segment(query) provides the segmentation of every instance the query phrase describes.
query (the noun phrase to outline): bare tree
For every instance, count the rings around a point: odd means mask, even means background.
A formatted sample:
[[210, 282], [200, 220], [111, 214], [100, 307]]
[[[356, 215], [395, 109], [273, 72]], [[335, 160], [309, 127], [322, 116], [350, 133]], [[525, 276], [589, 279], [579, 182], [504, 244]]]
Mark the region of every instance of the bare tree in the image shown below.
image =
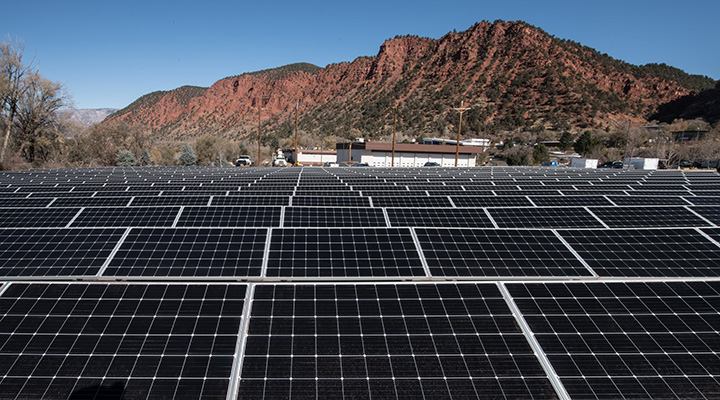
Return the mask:
[[36, 70], [27, 74], [23, 80], [24, 92], [17, 103], [16, 112], [17, 139], [22, 153], [26, 160], [30, 162], [44, 161], [57, 144], [57, 130], [54, 126], [56, 112], [68, 102], [61, 84], [43, 78]]
[[2, 148], [0, 151], [0, 163], [4, 162], [7, 147], [9, 142], [11, 129], [14, 124], [20, 99], [24, 96], [26, 89], [24, 82], [25, 75], [31, 71], [31, 65], [24, 66], [22, 61], [24, 48], [22, 42], [14, 40], [8, 37], [7, 41], [0, 44], [0, 116], [3, 120], [5, 130]]

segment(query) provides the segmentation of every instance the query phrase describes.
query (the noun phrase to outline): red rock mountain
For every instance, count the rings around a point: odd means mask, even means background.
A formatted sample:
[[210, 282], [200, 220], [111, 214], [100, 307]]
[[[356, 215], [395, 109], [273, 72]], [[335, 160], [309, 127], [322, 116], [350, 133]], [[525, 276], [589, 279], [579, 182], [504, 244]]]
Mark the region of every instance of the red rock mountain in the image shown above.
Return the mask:
[[641, 118], [654, 112], [659, 105], [715, 85], [710, 78], [690, 75], [669, 66], [654, 64], [636, 67], [574, 42], [556, 38], [524, 22], [481, 22], [460, 33], [449, 33], [439, 39], [407, 36], [386, 40], [375, 57], [361, 57], [351, 62], [332, 64], [322, 68], [307, 64], [298, 64], [221, 79], [208, 88], [186, 87], [148, 94], [106, 119], [104, 123], [124, 121], [130, 124], [140, 124], [169, 139], [184, 139], [210, 133], [230, 137], [242, 137], [253, 132], [257, 125], [257, 107], [263, 108], [261, 118], [269, 134], [282, 136], [292, 129], [290, 123], [297, 101], [302, 103], [301, 129], [348, 137], [359, 133], [369, 137], [384, 133], [392, 123], [392, 108], [397, 104], [402, 130], [421, 135], [438, 135], [451, 129], [458, 116], [450, 109], [462, 100], [473, 109], [465, 114], [465, 132], [494, 132], [521, 127], [526, 128], [565, 129], [607, 126], [610, 116], [621, 115]]

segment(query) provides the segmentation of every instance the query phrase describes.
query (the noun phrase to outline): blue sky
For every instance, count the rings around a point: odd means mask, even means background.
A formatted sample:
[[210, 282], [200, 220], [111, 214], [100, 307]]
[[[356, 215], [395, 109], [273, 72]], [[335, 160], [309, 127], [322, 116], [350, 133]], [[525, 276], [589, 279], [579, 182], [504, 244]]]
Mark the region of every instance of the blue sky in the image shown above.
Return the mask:
[[686, 0], [681, 2], [664, 0], [544, 1], [509, 0], [490, 2], [479, 0], [455, 1], [376, 1], [353, 2], [331, 1], [183, 1], [164, 2], [127, 0], [120, 2], [11, 0], [0, 12], [0, 34], [5, 41], [9, 35], [24, 40], [26, 61], [32, 60], [46, 78], [63, 83], [78, 108], [122, 108], [144, 94], [158, 90], [168, 90], [184, 85], [208, 86], [225, 77], [298, 62], [308, 62], [321, 66], [376, 54], [383, 41], [394, 36], [408, 34], [437, 38], [453, 30], [464, 31], [477, 21], [523, 20], [557, 37], [573, 40], [632, 64], [665, 63], [692, 73], [720, 79], [720, 37], [716, 20], [720, 12], [718, 0]]

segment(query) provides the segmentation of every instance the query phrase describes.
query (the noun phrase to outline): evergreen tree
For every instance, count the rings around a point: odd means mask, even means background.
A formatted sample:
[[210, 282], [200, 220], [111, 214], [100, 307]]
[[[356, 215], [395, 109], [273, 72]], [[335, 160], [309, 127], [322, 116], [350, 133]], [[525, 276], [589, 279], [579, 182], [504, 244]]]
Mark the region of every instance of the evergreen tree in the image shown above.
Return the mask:
[[145, 149], [142, 154], [140, 158], [140, 165], [143, 166], [147, 166], [151, 164], [152, 162], [151, 155], [148, 149]]
[[117, 152], [116, 161], [116, 165], [122, 167], [126, 167], [135, 166], [136, 162], [136, 159], [133, 153], [127, 150], [121, 150]]
[[561, 150], [566, 151], [573, 147], [573, 139], [571, 133], [567, 131], [564, 131], [560, 139], [559, 138], [560, 148]]
[[534, 147], [533, 152], [533, 158], [535, 162], [535, 163], [539, 164], [545, 161], [549, 161], [550, 157], [549, 151], [545, 145], [541, 143], [539, 143]]
[[586, 155], [602, 144], [602, 140], [599, 138], [593, 138], [591, 131], [586, 131], [576, 140], [574, 144], [574, 148], [576, 152], [582, 155]]
[[196, 157], [193, 150], [189, 144], [185, 143], [182, 148], [180, 153], [179, 160], [180, 165], [185, 166], [192, 166], [196, 165]]

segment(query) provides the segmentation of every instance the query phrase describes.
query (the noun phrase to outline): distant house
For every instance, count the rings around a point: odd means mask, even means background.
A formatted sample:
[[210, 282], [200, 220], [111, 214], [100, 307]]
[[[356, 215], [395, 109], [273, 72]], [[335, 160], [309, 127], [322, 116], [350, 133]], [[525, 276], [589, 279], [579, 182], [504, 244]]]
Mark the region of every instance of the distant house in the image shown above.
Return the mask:
[[[395, 143], [394, 167], [422, 167], [428, 162], [433, 162], [445, 167], [454, 167], [457, 148], [454, 141], [452, 145], [437, 145], [417, 144]], [[362, 163], [372, 167], [389, 167], [393, 165], [392, 150], [392, 143], [380, 142], [356, 142], [352, 143], [337, 143], [337, 159], [339, 163]], [[458, 167], [476, 167], [476, 157], [483, 152], [482, 147], [472, 146], [459, 146]]]
[[[461, 146], [469, 146], [488, 147], [490, 143], [490, 139], [484, 138], [473, 138], [471, 139], [461, 140], [460, 143]], [[451, 145], [455, 146], [457, 142], [456, 140], [447, 139], [439, 138], [423, 138], [423, 144], [428, 145]]]
[[686, 141], [703, 139], [709, 131], [699, 130], [674, 131], [672, 133], [674, 142], [681, 142]]

